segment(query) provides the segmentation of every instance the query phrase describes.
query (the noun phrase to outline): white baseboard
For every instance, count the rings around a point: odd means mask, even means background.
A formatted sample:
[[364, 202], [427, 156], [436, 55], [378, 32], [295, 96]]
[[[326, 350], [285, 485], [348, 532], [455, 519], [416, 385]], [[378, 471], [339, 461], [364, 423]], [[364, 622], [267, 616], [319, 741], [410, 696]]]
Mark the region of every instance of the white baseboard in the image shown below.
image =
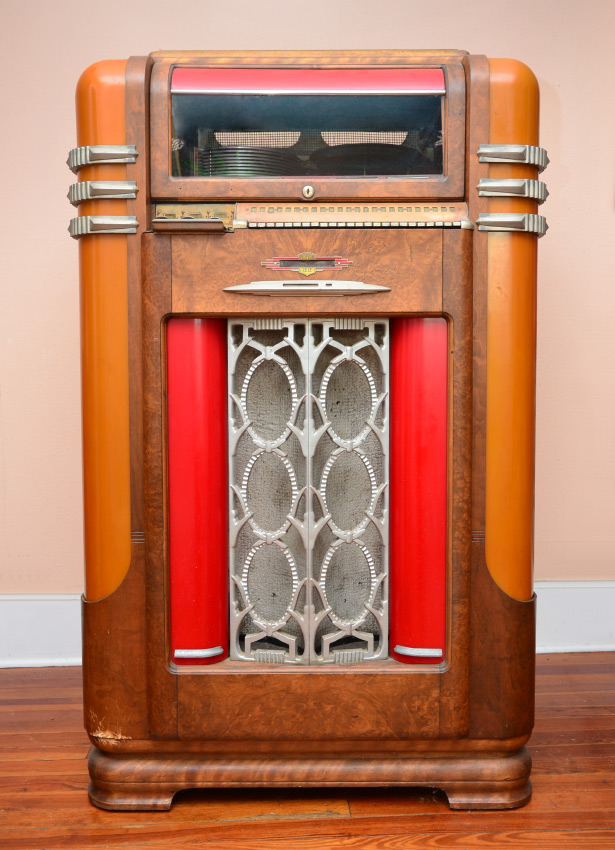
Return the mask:
[[73, 666], [81, 664], [81, 607], [79, 594], [0, 594], [0, 667], [26, 667]]
[[[74, 666], [81, 664], [81, 639], [80, 596], [76, 594], [0, 594], [0, 667]], [[543, 653], [593, 651], [615, 651], [615, 581], [542, 581], [535, 584], [538, 602], [537, 651]]]
[[537, 609], [537, 652], [544, 653], [598, 651], [615, 651], [615, 581], [542, 581], [534, 583], [538, 600]]

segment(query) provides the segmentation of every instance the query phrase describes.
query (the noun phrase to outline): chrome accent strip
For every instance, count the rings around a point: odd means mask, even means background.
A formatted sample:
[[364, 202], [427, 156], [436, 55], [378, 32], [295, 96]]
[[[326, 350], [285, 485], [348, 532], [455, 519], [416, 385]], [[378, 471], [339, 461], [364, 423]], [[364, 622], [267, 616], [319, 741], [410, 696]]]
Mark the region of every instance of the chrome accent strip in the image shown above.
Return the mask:
[[479, 196], [490, 197], [523, 197], [533, 199], [542, 204], [546, 199], [549, 194], [545, 183], [539, 180], [507, 178], [481, 178], [477, 186]]
[[286, 658], [286, 652], [283, 650], [262, 650], [256, 649], [253, 654], [253, 657], [256, 662], [271, 664], [285, 664]]
[[479, 162], [489, 163], [504, 162], [526, 164], [534, 166], [540, 171], [544, 170], [549, 163], [547, 152], [544, 148], [531, 145], [515, 144], [481, 144], [478, 149], [477, 154], [479, 158]]
[[365, 660], [366, 652], [362, 649], [343, 649], [339, 650], [333, 649], [332, 652], [334, 664], [347, 664], [360, 663]]
[[349, 316], [347, 317], [341, 317], [333, 319], [334, 328], [337, 330], [362, 330], [364, 323], [362, 317], [353, 317]]
[[201, 649], [176, 649], [174, 652], [174, 658], [208, 658], [217, 656], [224, 653], [222, 646], [217, 646], [217, 647]]
[[516, 213], [483, 213], [478, 216], [477, 223], [479, 231], [524, 232], [536, 235], [540, 237], [546, 233], [548, 226], [545, 217], [540, 215]]
[[253, 326], [255, 330], [284, 330], [284, 318], [270, 317], [272, 318], [253, 318]]
[[138, 155], [137, 148], [133, 145], [94, 145], [78, 147], [73, 149], [68, 154], [67, 164], [71, 171], [75, 173], [81, 168], [89, 165], [100, 164], [117, 164], [134, 163]]
[[357, 281], [341, 281], [327, 280], [309, 281], [283, 280], [279, 281], [254, 281], [248, 284], [226, 287], [223, 291], [242, 294], [256, 295], [289, 296], [297, 295], [306, 296], [314, 295], [327, 296], [358, 295], [389, 291], [389, 287], [368, 284]]
[[442, 657], [444, 653], [442, 649], [432, 648], [416, 648], [396, 645], [394, 649], [395, 653], [406, 656], [410, 656], [430, 658], [438, 658]]
[[76, 238], [103, 233], [124, 235], [137, 233], [138, 222], [135, 216], [81, 216], [71, 219], [68, 230], [72, 238]]
[[77, 206], [84, 201], [103, 199], [134, 199], [138, 191], [137, 185], [135, 181], [83, 181], [71, 185], [67, 196], [71, 204]]

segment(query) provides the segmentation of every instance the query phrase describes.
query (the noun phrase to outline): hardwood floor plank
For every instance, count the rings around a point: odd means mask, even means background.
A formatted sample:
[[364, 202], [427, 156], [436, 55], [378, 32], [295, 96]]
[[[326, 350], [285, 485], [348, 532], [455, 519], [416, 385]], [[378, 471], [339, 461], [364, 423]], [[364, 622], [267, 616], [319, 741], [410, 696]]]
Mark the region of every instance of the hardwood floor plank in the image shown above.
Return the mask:
[[559, 668], [563, 667], [567, 669], [577, 666], [581, 666], [585, 669], [589, 667], [611, 667], [615, 662], [615, 653], [611, 652], [578, 652], [574, 653], [553, 653], [545, 654], [541, 653], [536, 655], [536, 664], [537, 672], [544, 673], [548, 673]]
[[[61, 699], [63, 702], [80, 703], [82, 698], [82, 685], [79, 683], [69, 687], [60, 685], [56, 687], [48, 687], [35, 684], [29, 687], [15, 688], [2, 688], [0, 685], [0, 703], [15, 699], [21, 702], [25, 700], [40, 700], [45, 701], [47, 697], [54, 699]], [[0, 668], [0, 684], [2, 680], [1, 675], [2, 671]]]
[[582, 734], [596, 730], [601, 730], [610, 731], [613, 735], [613, 740], [615, 740], [615, 718], [611, 716], [593, 716], [589, 717], [581, 716], [565, 716], [543, 719], [538, 717], [535, 722], [534, 733], [564, 732], [571, 735]]
[[2, 774], [4, 764], [16, 761], [41, 760], [75, 758], [85, 758], [90, 750], [91, 745], [87, 736], [82, 729], [68, 736], [64, 733], [43, 732], [45, 730], [30, 734], [26, 733], [0, 734], [0, 775]]
[[60, 759], [69, 759], [86, 760], [90, 749], [90, 744], [88, 740], [82, 743], [74, 745], [68, 744], [62, 747], [56, 747], [50, 746], [46, 748], [10, 748], [2, 749], [2, 745], [0, 742], [0, 776], [6, 764], [15, 762], [24, 763], [33, 760], [38, 760], [42, 761]]
[[[612, 813], [596, 812], [582, 816], [575, 812], [548, 812], [537, 817], [524, 810], [517, 810], [511, 823], [511, 813], [452, 813], [452, 817], [421, 815], [410, 817], [321, 818], [268, 821], [248, 820], [202, 824], [195, 823], [167, 822], [125, 827], [111, 822], [106, 826], [77, 825], [73, 827], [54, 827], [37, 831], [0, 828], [0, 843], [13, 850], [54, 850], [61, 847], [75, 847], [84, 850], [94, 847], [131, 848], [161, 845], [165, 847], [204, 846], [213, 842], [240, 842], [239, 846], [245, 847], [248, 841], [268, 841], [270, 847], [275, 848], [279, 839], [294, 839], [295, 847], [301, 847], [307, 839], [321, 837], [333, 842], [329, 846], [339, 846], [339, 839], [357, 837], [403, 837], [435, 834], [484, 835], [483, 844], [498, 846], [499, 836], [506, 833], [583, 831], [587, 829], [606, 831], [607, 836], [613, 829]], [[528, 846], [539, 847], [538, 842]]]
[[615, 717], [615, 706], [607, 705], [580, 705], [578, 706], [555, 706], [549, 707], [537, 706], [535, 713], [536, 720], [564, 716], [572, 717], [577, 716], [585, 716], [589, 717], [606, 716]]
[[10, 732], [23, 728], [29, 724], [35, 727], [42, 724], [52, 727], [56, 732], [63, 731], [76, 730], [83, 727], [83, 714], [81, 706], [56, 706], [35, 708], [27, 707], [21, 710], [18, 705], [13, 705], [4, 708], [0, 707], [0, 732]]
[[8, 812], [23, 812], [23, 823], [30, 820], [29, 812], [33, 810], [44, 811], [55, 805], [60, 809], [80, 809], [85, 812], [90, 805], [87, 799], [87, 782], [82, 786], [71, 792], [64, 790], [56, 792], [48, 791], [43, 793], [3, 792], [0, 796], [0, 824], [3, 824]]
[[81, 686], [82, 680], [82, 674], [81, 667], [75, 666], [73, 667], [36, 667], [14, 668], [1, 668], [0, 673], [0, 690], [15, 687], [31, 687], [41, 682], [45, 687]]
[[529, 746], [534, 764], [546, 760], [552, 761], [569, 756], [577, 758], [583, 756], [589, 757], [599, 755], [605, 758], [612, 758], [615, 753], [613, 749], [613, 744], [609, 743], [591, 742], [575, 742], [571, 740], [556, 741], [549, 743], [546, 742], [542, 744], [537, 738], [536, 744], [530, 743]]
[[544, 774], [555, 776], [568, 774], [572, 776], [581, 773], [592, 770], [598, 773], [605, 773], [610, 776], [615, 783], [615, 756], [607, 757], [598, 755], [591, 757], [586, 756], [578, 758], [571, 756], [566, 756], [558, 758], [546, 759], [542, 761], [534, 760], [532, 772], [533, 776]]
[[536, 681], [542, 692], [563, 694], [576, 693], [590, 693], [594, 691], [611, 691], [615, 690], [614, 672], [603, 672], [598, 672], [564, 672], [560, 675], [538, 676]]
[[[367, 838], [340, 838], [335, 841], [335, 847], [341, 850], [406, 850], [410, 848], [436, 848], [440, 850], [461, 850], [465, 848], [529, 848], [533, 850], [569, 850], [577, 850], [580, 846], [605, 850], [615, 846], [615, 830], [574, 830], [576, 831], [543, 833], [539, 831], [521, 833], [515, 832], [493, 834], [475, 833], [452, 834], [445, 836], [440, 834], [395, 836], [384, 835]], [[253, 841], [221, 841], [211, 842], [205, 841], [196, 845], [211, 850], [272, 850], [271, 842]], [[302, 850], [332, 850], [331, 840], [326, 838], [304, 840], [301, 845]], [[297, 850], [297, 840], [276, 840], [274, 850]], [[148, 850], [166, 850], [167, 845], [148, 845]]]
[[[245, 798], [239, 794], [230, 796], [214, 792], [212, 800], [203, 795], [185, 791], [186, 796], [168, 812], [108, 812], [92, 806], [81, 795], [82, 808], [56, 808], [51, 803], [54, 797], [48, 797], [46, 806], [38, 811], [30, 809], [26, 822], [20, 810], [3, 809], [2, 824], [5, 829], [23, 827], [27, 821], [29, 828], [49, 829], [63, 827], [68, 830], [77, 829], [83, 826], [90, 828], [101, 826], [130, 828], [184, 823], [203, 824], [218, 822], [275, 821], [320, 818], [337, 819], [350, 817], [350, 807], [345, 796], [315, 795], [304, 796], [265, 792]], [[56, 794], [58, 803], [62, 805], [60, 794]], [[0, 798], [0, 811], [4, 807]]]
[[615, 736], [612, 729], [599, 729], [573, 730], [563, 730], [559, 729], [534, 732], [531, 739], [530, 747], [542, 747], [550, 745], [555, 745], [566, 744], [571, 746], [584, 745], [595, 745], [599, 744], [610, 745], [615, 741]]
[[548, 706], [556, 706], [565, 708], [569, 706], [600, 705], [606, 705], [611, 707], [615, 707], [615, 687], [613, 690], [593, 691], [591, 695], [584, 692], [576, 694], [545, 693], [541, 690], [537, 690], [536, 697], [536, 703], [537, 707]]
[[38, 698], [34, 697], [26, 698], [15, 696], [11, 698], [0, 698], [0, 712], [9, 711], [16, 706], [28, 706], [28, 708], [49, 708], [53, 706], [81, 710], [82, 707], [80, 694], [76, 693], [71, 696], [65, 695], [52, 697], [50, 694], [40, 695], [40, 692]]
[[87, 761], [85, 756], [78, 759], [69, 759], [58, 757], [53, 759], [39, 760], [33, 757], [25, 763], [21, 762], [9, 762], [3, 765], [0, 774], [0, 780], [6, 777], [17, 776], [25, 777], [32, 776], [42, 776], [71, 773], [78, 773], [87, 776]]

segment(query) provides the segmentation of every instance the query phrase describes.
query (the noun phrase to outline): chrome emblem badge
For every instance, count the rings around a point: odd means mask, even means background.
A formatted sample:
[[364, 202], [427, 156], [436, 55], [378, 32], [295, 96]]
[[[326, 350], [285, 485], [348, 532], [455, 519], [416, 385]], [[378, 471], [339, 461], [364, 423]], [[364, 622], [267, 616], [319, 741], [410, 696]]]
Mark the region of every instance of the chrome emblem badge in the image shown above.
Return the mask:
[[276, 257], [261, 262], [261, 265], [271, 270], [278, 271], [296, 271], [305, 276], [310, 276], [320, 271], [326, 271], [337, 270], [347, 268], [352, 265], [352, 261], [341, 257], [319, 257], [315, 254], [311, 252], [303, 252], [294, 257]]

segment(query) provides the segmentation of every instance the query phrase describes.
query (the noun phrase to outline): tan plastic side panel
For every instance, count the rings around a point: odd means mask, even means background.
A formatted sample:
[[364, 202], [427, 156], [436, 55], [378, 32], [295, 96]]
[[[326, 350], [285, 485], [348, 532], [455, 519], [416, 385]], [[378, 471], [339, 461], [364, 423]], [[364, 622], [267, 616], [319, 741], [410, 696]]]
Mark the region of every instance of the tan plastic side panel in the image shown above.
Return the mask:
[[[100, 234], [79, 239], [80, 261], [82, 363], [82, 390], [86, 595], [87, 601], [95, 601], [108, 595], [121, 584], [130, 564], [130, 468], [129, 445], [127, 277], [127, 236]], [[81, 75], [76, 92], [78, 145], [126, 144], [125, 109], [125, 61], [104, 61], [91, 66]], [[80, 169], [79, 180], [122, 180], [126, 178], [125, 165], [96, 165]], [[126, 202], [119, 200], [99, 200], [80, 205], [80, 215], [126, 215]]]
[[[504, 592], [517, 599], [528, 600], [532, 595], [533, 549], [536, 334], [536, 276], [537, 236], [519, 233], [489, 233], [488, 240], [487, 443], [485, 550], [487, 565], [494, 580]], [[539, 93], [536, 78], [526, 66], [514, 60], [490, 60], [490, 144], [538, 144]], [[494, 198], [489, 201], [490, 212], [537, 212], [537, 205], [529, 199]], [[490, 177], [537, 177], [537, 170], [527, 165], [492, 164], [489, 171]]]

